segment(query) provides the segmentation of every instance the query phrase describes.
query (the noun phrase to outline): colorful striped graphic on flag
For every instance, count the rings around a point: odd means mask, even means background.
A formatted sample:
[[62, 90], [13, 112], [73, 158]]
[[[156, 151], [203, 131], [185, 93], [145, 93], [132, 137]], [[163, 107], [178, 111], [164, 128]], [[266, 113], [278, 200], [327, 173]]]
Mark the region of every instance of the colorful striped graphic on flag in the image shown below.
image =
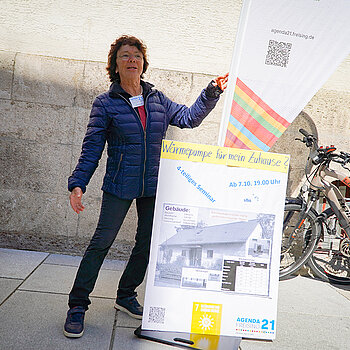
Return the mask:
[[237, 77], [233, 101], [224, 146], [229, 147], [264, 151], [268, 151], [290, 124], [290, 123], [278, 114], [265, 103]]

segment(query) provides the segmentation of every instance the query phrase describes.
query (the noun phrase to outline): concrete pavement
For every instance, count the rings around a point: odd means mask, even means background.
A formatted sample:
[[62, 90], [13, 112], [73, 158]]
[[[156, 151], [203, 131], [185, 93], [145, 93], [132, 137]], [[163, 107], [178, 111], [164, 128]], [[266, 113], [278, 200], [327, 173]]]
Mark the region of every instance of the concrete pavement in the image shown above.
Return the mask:
[[[81, 257], [40, 252], [6, 249], [0, 248], [0, 349], [5, 350], [77, 349], [122, 350], [154, 350], [177, 349], [174, 347], [137, 338], [132, 332], [142, 323], [121, 312], [117, 312], [113, 307], [118, 280], [125, 265], [125, 261], [108, 260], [104, 263], [94, 291], [91, 296], [92, 302], [90, 309], [86, 314], [84, 336], [78, 339], [68, 339], [64, 337], [62, 331], [67, 309], [67, 298]], [[243, 339], [240, 346], [241, 350], [274, 349], [289, 350], [322, 349], [350, 349], [350, 287], [336, 286], [311, 278], [298, 276], [289, 280], [281, 281], [279, 287], [279, 300], [277, 326], [277, 338], [272, 342]], [[144, 299], [144, 285], [141, 285], [138, 291], [140, 302]]]

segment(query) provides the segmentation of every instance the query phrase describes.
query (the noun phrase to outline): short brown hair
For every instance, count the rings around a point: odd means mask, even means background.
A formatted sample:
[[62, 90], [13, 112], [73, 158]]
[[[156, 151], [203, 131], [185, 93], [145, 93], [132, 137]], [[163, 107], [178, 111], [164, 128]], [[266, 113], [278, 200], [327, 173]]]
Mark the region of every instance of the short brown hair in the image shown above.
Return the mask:
[[108, 73], [111, 82], [117, 81], [120, 82], [120, 77], [118, 72], [116, 72], [117, 65], [116, 60], [116, 56], [118, 51], [123, 45], [127, 45], [134, 46], [142, 53], [144, 62], [143, 65], [143, 71], [140, 78], [143, 78], [143, 73], [145, 73], [149, 65], [147, 58], [147, 52], [146, 54], [147, 47], [142, 41], [137, 38], [133, 36], [126, 35], [122, 35], [122, 36], [118, 38], [111, 44], [111, 48], [108, 55], [108, 61], [106, 69]]

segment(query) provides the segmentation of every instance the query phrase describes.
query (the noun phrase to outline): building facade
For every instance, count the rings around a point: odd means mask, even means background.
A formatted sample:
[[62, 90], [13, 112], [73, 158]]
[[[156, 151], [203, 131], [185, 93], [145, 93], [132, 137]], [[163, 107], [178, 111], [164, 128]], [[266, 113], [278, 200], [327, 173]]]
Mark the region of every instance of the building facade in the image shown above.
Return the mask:
[[[33, 249], [45, 249], [80, 253], [92, 234], [97, 221], [101, 199], [101, 187], [105, 164], [105, 154], [84, 196], [85, 211], [77, 216], [69, 207], [67, 179], [76, 165], [94, 97], [109, 88], [105, 67], [110, 44], [121, 34], [130, 34], [142, 38], [148, 47], [150, 64], [146, 78], [173, 100], [180, 103], [191, 104], [212, 78], [229, 70], [242, 1], [176, 1], [170, 0], [147, 3], [136, 0], [131, 9], [129, 3], [85, 0], [81, 2], [64, 0], [60, 2], [5, 0], [0, 3], [0, 154], [0, 246]], [[338, 145], [342, 150], [350, 152], [349, 130], [350, 116], [350, 55], [308, 104], [270, 151], [291, 154], [291, 167], [288, 193], [293, 192], [299, 184], [307, 154], [303, 146], [294, 141], [300, 126], [319, 135], [320, 143]], [[209, 144], [217, 144], [223, 103], [222, 98], [218, 105], [198, 129], [192, 130], [169, 129], [167, 139]], [[133, 206], [112, 249], [114, 256], [127, 257], [135, 232], [135, 209]]]

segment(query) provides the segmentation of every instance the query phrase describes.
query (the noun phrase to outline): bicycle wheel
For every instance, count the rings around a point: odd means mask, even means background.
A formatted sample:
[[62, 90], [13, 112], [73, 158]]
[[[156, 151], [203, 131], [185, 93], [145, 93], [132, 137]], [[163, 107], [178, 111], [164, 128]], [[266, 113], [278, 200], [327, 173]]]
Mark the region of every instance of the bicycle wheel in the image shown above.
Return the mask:
[[284, 214], [283, 230], [281, 247], [280, 266], [280, 270], [279, 275], [281, 279], [290, 275], [299, 270], [303, 266], [307, 259], [311, 256], [312, 252], [321, 233], [321, 226], [317, 218], [317, 212], [313, 209], [310, 210], [305, 217], [301, 219], [303, 206], [300, 204], [290, 202], [285, 205]]
[[324, 212], [325, 216], [323, 233], [308, 263], [314, 275], [325, 281], [338, 284], [345, 284], [350, 285], [350, 240], [345, 231], [340, 227], [338, 219], [332, 210], [329, 208]]

